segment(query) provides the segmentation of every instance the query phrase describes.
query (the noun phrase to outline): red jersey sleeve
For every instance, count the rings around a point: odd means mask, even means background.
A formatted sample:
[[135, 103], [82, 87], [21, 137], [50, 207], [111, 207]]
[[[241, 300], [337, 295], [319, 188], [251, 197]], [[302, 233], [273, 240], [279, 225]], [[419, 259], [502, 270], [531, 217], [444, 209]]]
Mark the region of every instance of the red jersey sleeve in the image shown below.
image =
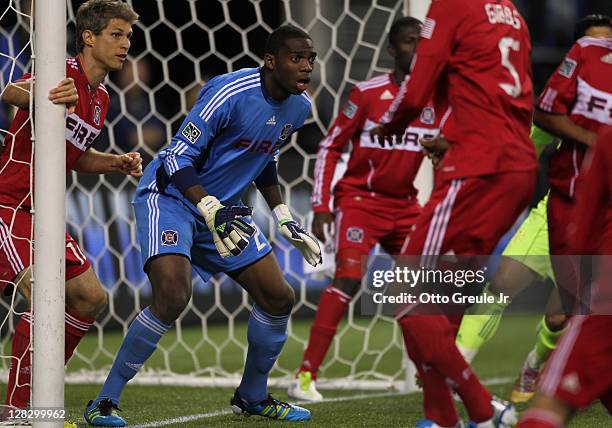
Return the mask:
[[342, 154], [344, 148], [350, 140], [353, 135], [362, 127], [365, 115], [365, 107], [362, 94], [358, 87], [354, 87], [351, 92], [347, 101], [333, 124], [330, 128], [325, 138], [320, 142], [317, 154], [317, 158], [314, 170], [314, 178], [313, 193], [311, 199], [314, 212], [332, 212], [329, 206], [332, 180], [338, 160]]
[[[404, 80], [396, 97], [383, 119], [385, 134], [403, 132], [407, 124], [416, 119], [427, 102], [434, 96], [438, 81], [450, 57], [457, 26], [461, 18], [460, 7], [454, 8], [451, 0], [437, 0], [432, 3], [422, 29], [418, 46], [413, 60], [411, 73]], [[450, 14], [449, 10], [454, 10]]]
[[544, 89], [537, 102], [537, 108], [543, 111], [555, 114], [566, 115], [570, 112], [576, 98], [577, 90], [577, 77], [579, 73], [581, 52], [581, 47], [577, 42], [568, 53], [553, 75], [549, 79]]
[[571, 221], [568, 227], [568, 232], [572, 253], [577, 254], [600, 254], [600, 243], [598, 239], [604, 229], [606, 220], [610, 218], [607, 212], [609, 207], [612, 188], [612, 137], [612, 128], [608, 128], [600, 137], [592, 150], [588, 152], [584, 162], [574, 207]]

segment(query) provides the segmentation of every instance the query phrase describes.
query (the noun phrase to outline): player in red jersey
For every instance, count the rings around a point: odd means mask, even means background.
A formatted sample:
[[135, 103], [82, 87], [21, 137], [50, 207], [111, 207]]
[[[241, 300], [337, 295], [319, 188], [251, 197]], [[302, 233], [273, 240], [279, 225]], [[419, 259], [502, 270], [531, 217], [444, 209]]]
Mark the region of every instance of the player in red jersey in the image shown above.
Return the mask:
[[[440, 254], [471, 255], [488, 255], [530, 200], [535, 184], [536, 157], [529, 137], [533, 94], [531, 75], [529, 34], [524, 19], [509, 0], [438, 0], [432, 2], [416, 53], [410, 80], [405, 81], [390, 109], [386, 124], [371, 133], [380, 140], [403, 129], [404, 124], [414, 119], [429, 97], [447, 97], [452, 111], [443, 129], [449, 148], [434, 151], [438, 166], [434, 190], [411, 235], [405, 254], [421, 255], [421, 267], [434, 267]], [[417, 316], [423, 313], [423, 305], [412, 305], [399, 312], [397, 317], [402, 329], [408, 353], [416, 365], [424, 392], [425, 418], [418, 427], [451, 427], [460, 423], [453, 403], [450, 386], [460, 395], [474, 427], [505, 426], [516, 421], [515, 411], [510, 405], [493, 400], [459, 352], [454, 342], [454, 330], [446, 315]]]
[[[586, 149], [593, 143], [600, 128], [605, 125], [612, 125], [612, 78], [612, 38], [583, 37], [575, 43], [557, 70], [549, 80], [537, 103], [534, 115], [534, 123], [557, 137], [562, 138], [562, 142], [550, 160], [549, 177], [551, 188], [548, 202], [549, 244], [553, 267], [566, 312], [581, 310], [578, 306], [575, 267], [561, 256], [569, 253], [564, 231], [569, 218], [575, 193], [575, 185]], [[602, 31], [609, 31], [609, 27], [603, 27]]]
[[[369, 138], [369, 131], [380, 123], [380, 118], [386, 112], [398, 91], [399, 85], [409, 71], [422, 23], [413, 17], [402, 17], [392, 24], [388, 37], [388, 52], [395, 60], [394, 71], [357, 84], [353, 89], [342, 111], [320, 144], [315, 167], [312, 201], [314, 216], [312, 230], [319, 240], [325, 241], [324, 228], [335, 229], [336, 272], [333, 282], [322, 293], [299, 372], [289, 388], [288, 396], [304, 400], [317, 401], [323, 398], [314, 385], [318, 369], [328, 350], [349, 302], [358, 291], [362, 274], [361, 263], [378, 241], [388, 254], [399, 254], [421, 208], [417, 201], [417, 192], [412, 183], [423, 159], [418, 140], [424, 137], [432, 137], [438, 134], [439, 114], [430, 106], [425, 107], [418, 118], [405, 128], [402, 138], [383, 148]], [[353, 146], [346, 171], [334, 188], [334, 211], [330, 207], [330, 196], [333, 176], [338, 160], [349, 143]]]
[[594, 144], [594, 149], [586, 156], [578, 186], [578, 191], [565, 236], [569, 243], [568, 249], [572, 254], [595, 255], [593, 270], [591, 309], [594, 315], [585, 316], [579, 315], [572, 317], [567, 330], [550, 358], [539, 384], [538, 393], [531, 408], [521, 417], [520, 428], [555, 428], [565, 426], [575, 412], [588, 406], [598, 398], [612, 414], [612, 373], [609, 368], [612, 357], [612, 316], [610, 311], [612, 300], [612, 267], [606, 255], [612, 254], [612, 128], [605, 126], [601, 132], [600, 137]]
[[[77, 43], [78, 56], [66, 58], [66, 79], [50, 91], [49, 99], [58, 104], [65, 104], [68, 108], [66, 116], [66, 167], [79, 172], [96, 173], [118, 172], [136, 177], [142, 175], [141, 158], [137, 152], [120, 155], [102, 153], [90, 148], [103, 126], [109, 103], [108, 93], [102, 82], [110, 71], [121, 69], [126, 59], [132, 33], [132, 24], [139, 18], [129, 5], [117, 0], [91, 0], [81, 5], [76, 15]], [[19, 108], [11, 125], [0, 160], [0, 287], [10, 294], [14, 287], [4, 288], [9, 284], [15, 284], [29, 306], [31, 293], [30, 284], [31, 271], [30, 244], [32, 240], [31, 187], [31, 165], [33, 161], [30, 116], [30, 94], [34, 84], [32, 75], [25, 75], [18, 81], [9, 85], [2, 96], [4, 101]], [[66, 278], [65, 357], [67, 361], [82, 338], [94, 322], [94, 318], [106, 305], [107, 297], [84, 254], [71, 236], [66, 233]], [[27, 311], [21, 317], [16, 327], [12, 345], [12, 361], [7, 389], [6, 404], [20, 408], [28, 407], [30, 399], [30, 334], [31, 314]]]

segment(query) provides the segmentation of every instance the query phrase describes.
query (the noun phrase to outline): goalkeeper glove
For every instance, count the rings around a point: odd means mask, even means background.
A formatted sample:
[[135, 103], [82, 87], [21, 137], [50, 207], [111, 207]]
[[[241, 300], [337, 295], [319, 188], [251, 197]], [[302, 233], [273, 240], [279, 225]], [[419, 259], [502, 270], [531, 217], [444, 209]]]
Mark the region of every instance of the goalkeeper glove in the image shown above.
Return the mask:
[[256, 231], [254, 227], [239, 218], [252, 215], [252, 208], [244, 206], [234, 206], [226, 207], [220, 203], [216, 197], [209, 195], [201, 199], [197, 206], [213, 236], [214, 243], [219, 254], [224, 258], [238, 255], [247, 247], [249, 242], [247, 238], [253, 235]]
[[322, 253], [318, 241], [304, 230], [293, 218], [288, 208], [285, 204], [280, 204], [272, 210], [280, 232], [285, 238], [289, 242], [301, 252], [308, 263], [314, 267], [322, 262]]

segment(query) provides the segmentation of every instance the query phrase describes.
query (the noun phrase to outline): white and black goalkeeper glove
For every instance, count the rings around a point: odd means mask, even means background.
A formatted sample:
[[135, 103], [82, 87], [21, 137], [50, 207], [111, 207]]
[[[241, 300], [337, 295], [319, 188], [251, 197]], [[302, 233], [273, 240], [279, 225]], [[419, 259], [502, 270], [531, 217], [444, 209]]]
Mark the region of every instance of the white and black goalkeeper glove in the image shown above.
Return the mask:
[[218, 199], [213, 196], [209, 195], [201, 199], [197, 206], [213, 236], [214, 243], [219, 254], [224, 258], [239, 255], [249, 244], [248, 238], [256, 232], [255, 228], [242, 220], [241, 217], [250, 216], [253, 208], [245, 206], [233, 206], [227, 207], [221, 204]]
[[280, 204], [272, 210], [280, 232], [285, 238], [285, 239], [300, 251], [307, 262], [314, 267], [322, 262], [322, 255], [319, 243], [316, 238], [307, 233], [293, 218], [288, 208], [285, 204]]

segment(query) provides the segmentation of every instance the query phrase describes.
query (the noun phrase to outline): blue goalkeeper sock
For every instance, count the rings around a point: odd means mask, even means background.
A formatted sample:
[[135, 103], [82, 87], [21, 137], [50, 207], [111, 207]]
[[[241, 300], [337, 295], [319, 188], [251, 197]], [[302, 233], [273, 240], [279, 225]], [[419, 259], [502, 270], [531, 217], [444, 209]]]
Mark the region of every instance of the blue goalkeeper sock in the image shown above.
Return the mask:
[[163, 323], [156, 318], [147, 306], [142, 312], [140, 312], [130, 326], [127, 333], [117, 354], [115, 360], [101, 391], [97, 396], [96, 401], [106, 398], [110, 398], [113, 403], [118, 404], [122, 392], [127, 382], [135, 376], [146, 361], [154, 352], [160, 339], [163, 335], [171, 326]]
[[268, 375], [277, 359], [287, 338], [287, 326], [289, 315], [277, 316], [268, 314], [254, 304], [249, 321], [247, 333], [249, 347], [243, 376], [238, 390], [241, 397], [250, 404], [254, 404], [266, 399], [268, 395], [267, 388]]

